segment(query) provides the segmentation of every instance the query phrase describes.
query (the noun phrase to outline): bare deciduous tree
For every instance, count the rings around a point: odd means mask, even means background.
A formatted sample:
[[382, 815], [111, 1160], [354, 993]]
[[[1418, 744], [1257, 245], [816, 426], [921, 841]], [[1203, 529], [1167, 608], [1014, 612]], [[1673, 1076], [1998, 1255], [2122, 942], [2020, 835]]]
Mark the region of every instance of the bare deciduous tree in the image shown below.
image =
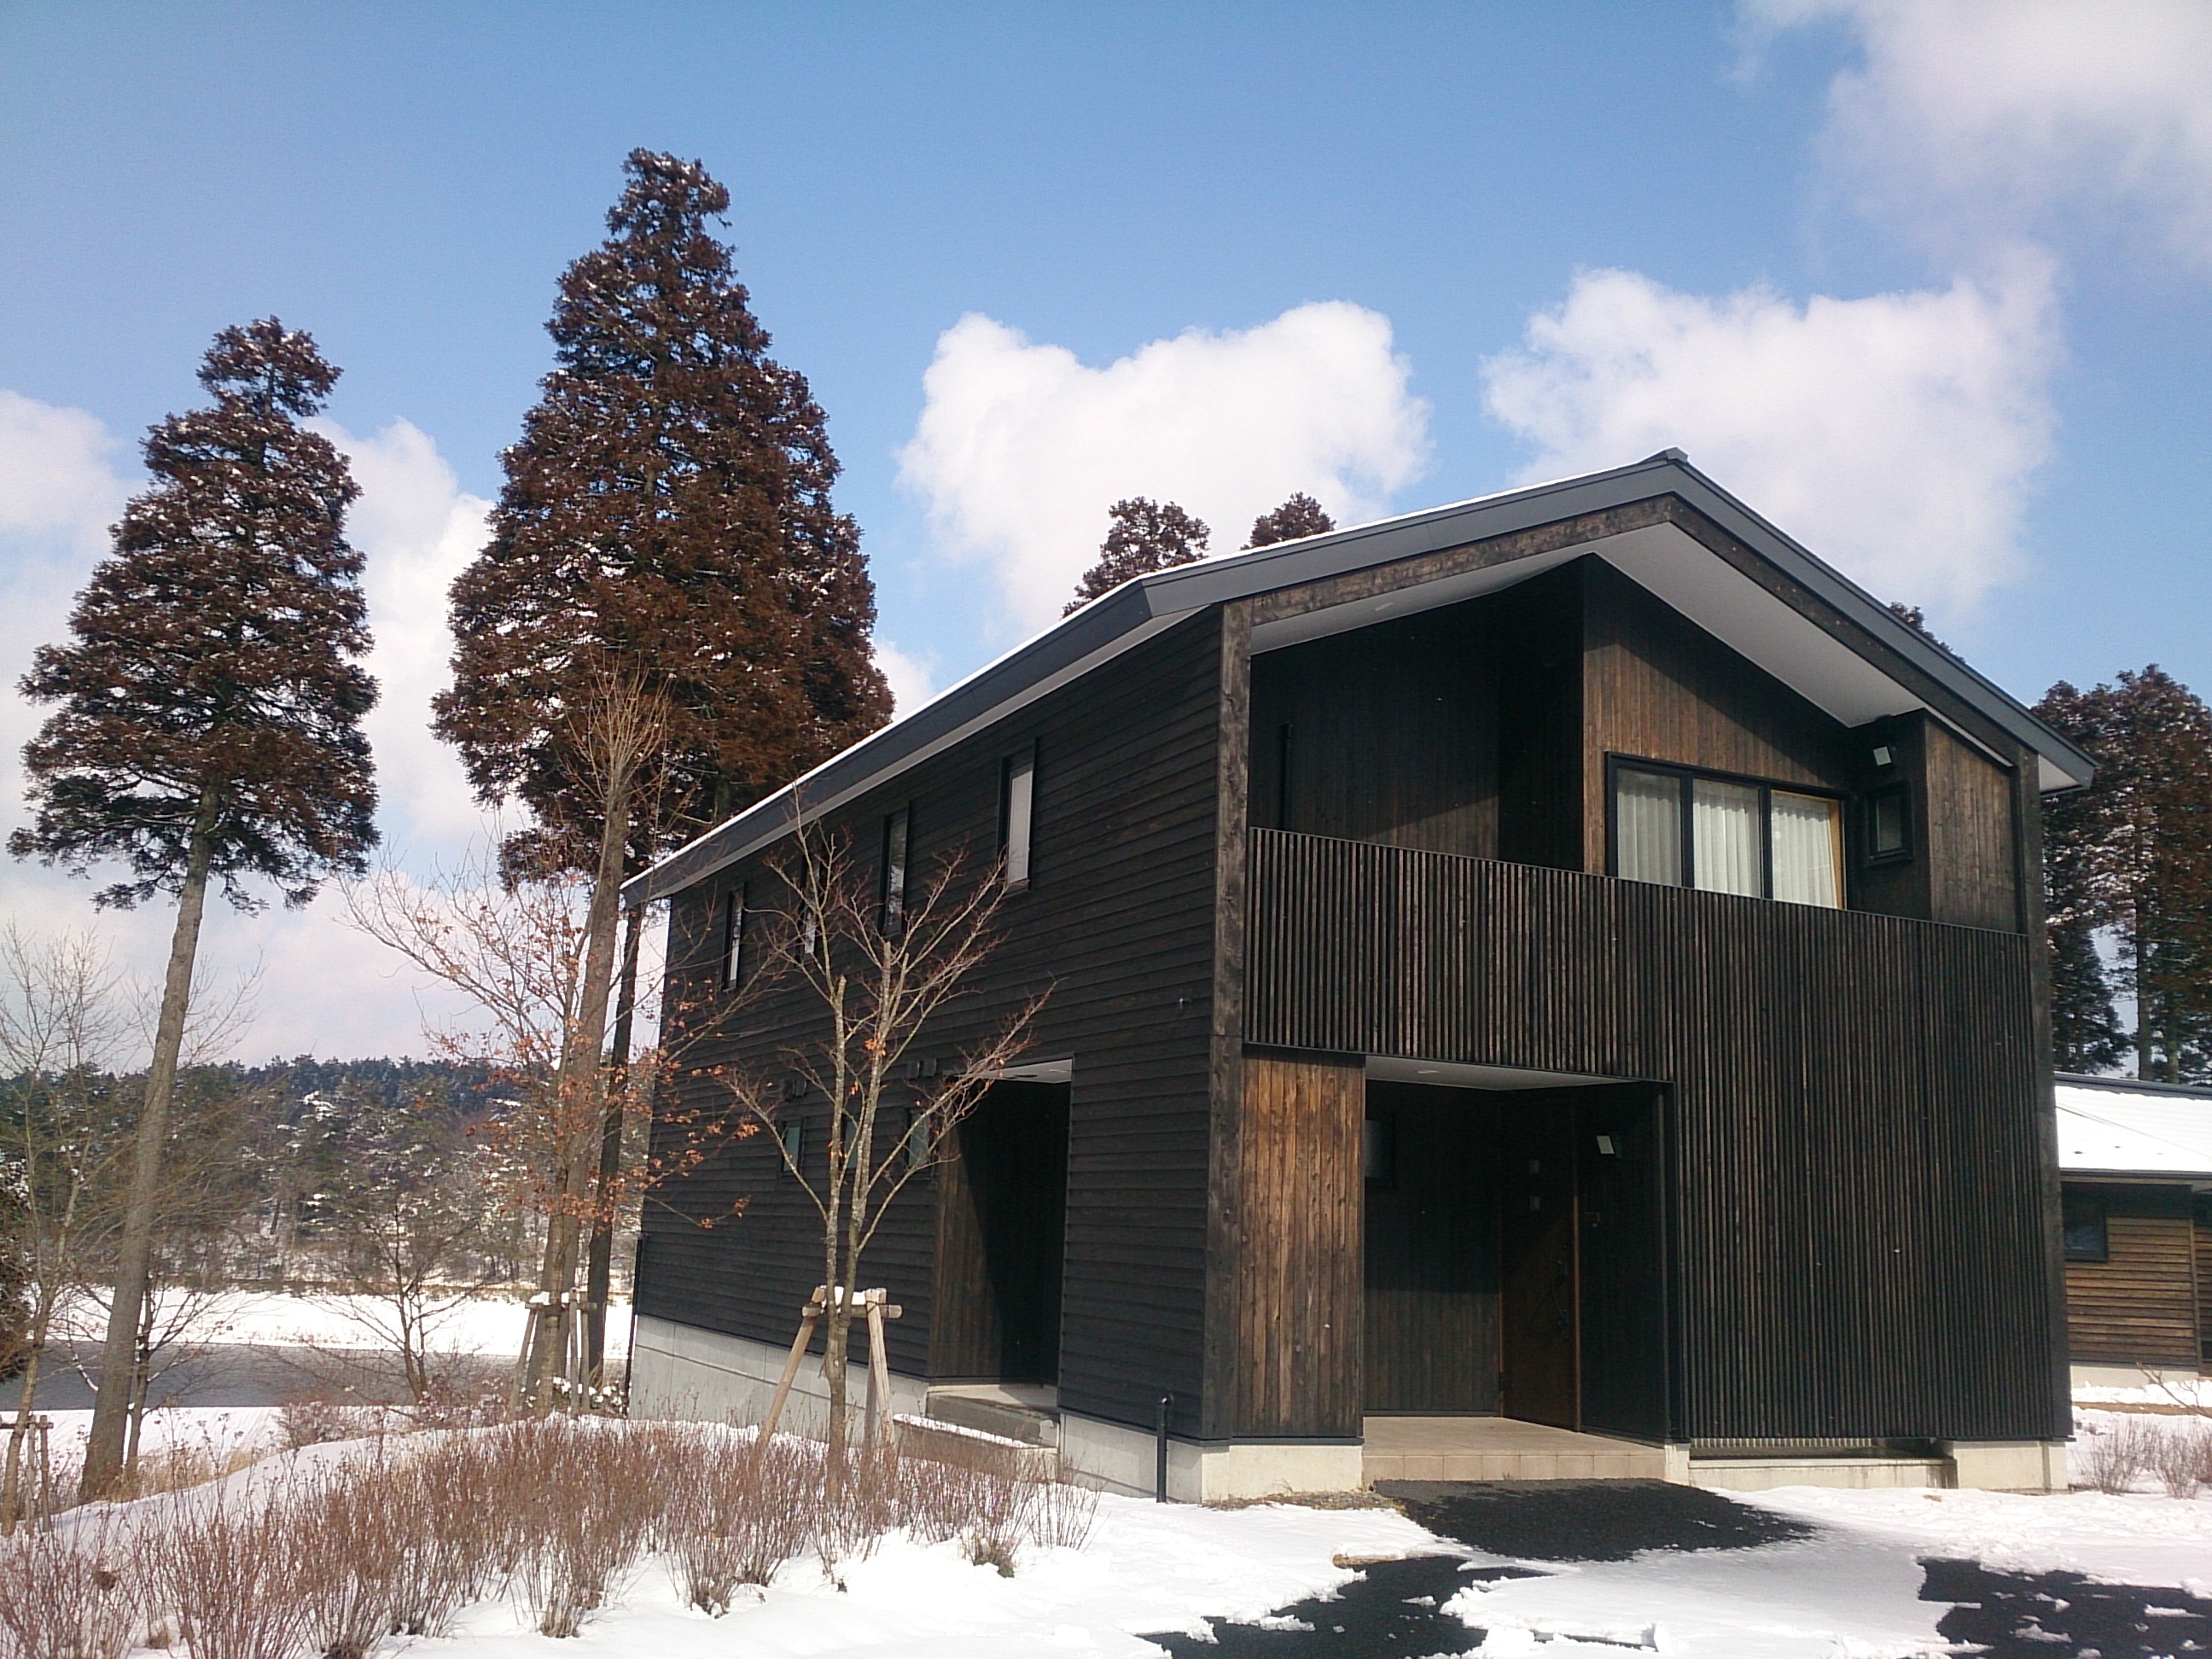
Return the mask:
[[824, 1164], [817, 1176], [794, 1154], [776, 1078], [729, 1066], [717, 1074], [747, 1119], [773, 1137], [786, 1166], [820, 1216], [823, 1283], [832, 1290], [823, 1315], [830, 1402], [828, 1431], [830, 1494], [834, 1502], [845, 1458], [847, 1358], [862, 1259], [893, 1199], [916, 1176], [944, 1156], [951, 1133], [1022, 1051], [1048, 992], [1039, 991], [926, 1069], [908, 1060], [924, 1036], [975, 993], [970, 979], [1000, 943], [995, 919], [1006, 889], [998, 870], [953, 854], [888, 906], [855, 862], [848, 839], [802, 824], [781, 872], [790, 908], [773, 923], [772, 965], [760, 980], [803, 987], [805, 1017], [821, 1035], [781, 1050], [782, 1065], [830, 1104]]

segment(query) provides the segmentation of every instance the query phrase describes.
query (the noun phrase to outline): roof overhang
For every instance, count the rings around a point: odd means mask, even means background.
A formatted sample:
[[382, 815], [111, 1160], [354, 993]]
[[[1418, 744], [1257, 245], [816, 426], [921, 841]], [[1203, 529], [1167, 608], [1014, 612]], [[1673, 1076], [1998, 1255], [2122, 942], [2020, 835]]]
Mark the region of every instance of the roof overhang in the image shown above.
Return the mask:
[[1311, 585], [1672, 496], [1697, 516], [1694, 535], [1678, 515], [1256, 623], [1251, 646], [1259, 653], [1503, 589], [1572, 559], [1595, 554], [1847, 726], [1924, 708], [1947, 696], [2035, 757], [2039, 787], [2047, 792], [2081, 787], [2092, 776], [2089, 758], [1988, 680], [1918, 632], [1670, 451], [1634, 465], [1510, 492], [1160, 572], [1127, 582], [631, 879], [623, 894], [634, 905], [671, 895], [781, 839], [798, 820], [830, 811], [1192, 616], [1216, 605]]

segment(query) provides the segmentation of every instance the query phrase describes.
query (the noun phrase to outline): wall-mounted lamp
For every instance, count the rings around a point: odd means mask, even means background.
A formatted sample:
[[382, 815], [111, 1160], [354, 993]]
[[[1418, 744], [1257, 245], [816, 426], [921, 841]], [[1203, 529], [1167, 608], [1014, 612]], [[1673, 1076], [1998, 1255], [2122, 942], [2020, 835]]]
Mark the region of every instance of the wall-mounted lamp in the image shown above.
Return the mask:
[[1873, 763], [1878, 768], [1886, 768], [1894, 764], [1895, 756], [1893, 749], [1887, 745], [1877, 745], [1872, 750]]

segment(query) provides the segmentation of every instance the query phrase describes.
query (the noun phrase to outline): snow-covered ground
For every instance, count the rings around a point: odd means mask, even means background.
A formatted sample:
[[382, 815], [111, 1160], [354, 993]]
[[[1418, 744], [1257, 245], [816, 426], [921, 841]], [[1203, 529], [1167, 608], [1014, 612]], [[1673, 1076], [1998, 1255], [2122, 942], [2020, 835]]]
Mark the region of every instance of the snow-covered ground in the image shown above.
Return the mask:
[[[307, 1346], [336, 1349], [366, 1349], [386, 1346], [392, 1318], [388, 1305], [374, 1297], [347, 1295], [307, 1295], [238, 1291], [216, 1295], [192, 1321], [188, 1339], [194, 1345]], [[512, 1356], [520, 1350], [526, 1323], [525, 1302], [514, 1294], [487, 1292], [462, 1297], [435, 1311], [428, 1325], [432, 1346], [439, 1350], [495, 1358]], [[64, 1322], [64, 1334], [82, 1340], [97, 1340], [104, 1332], [104, 1311], [90, 1303], [79, 1303]], [[608, 1349], [612, 1355], [627, 1352], [630, 1324], [629, 1302], [617, 1299], [609, 1322]]]
[[[1024, 1553], [1013, 1577], [967, 1564], [953, 1544], [923, 1547], [896, 1537], [841, 1568], [842, 1589], [809, 1561], [789, 1565], [772, 1586], [717, 1620], [684, 1607], [658, 1564], [645, 1565], [617, 1603], [592, 1619], [576, 1650], [580, 1659], [723, 1659], [732, 1653], [779, 1659], [1033, 1659], [1039, 1655], [1157, 1656], [1146, 1632], [1204, 1633], [1212, 1620], [1247, 1623], [1348, 1583], [1362, 1560], [1437, 1552], [1465, 1556], [1470, 1567], [1506, 1563], [1438, 1538], [1394, 1511], [1266, 1505], [1230, 1510], [1158, 1504], [1108, 1495], [1085, 1547]], [[1651, 1551], [1617, 1563], [1522, 1562], [1540, 1576], [1468, 1583], [1445, 1606], [1468, 1623], [1465, 1653], [1619, 1659], [1625, 1647], [1726, 1659], [1913, 1659], [1954, 1651], [1936, 1631], [1949, 1605], [1920, 1599], [1926, 1558], [1966, 1558], [2009, 1571], [2069, 1569], [2106, 1580], [2212, 1593], [2212, 1500], [2085, 1492], [2039, 1497], [1974, 1492], [1850, 1492], [1794, 1487], [1745, 1500], [1815, 1525], [1812, 1536], [1746, 1550]], [[506, 1602], [493, 1601], [469, 1611], [453, 1640], [431, 1644], [453, 1659], [541, 1659], [550, 1650]], [[178, 1413], [163, 1433], [204, 1432], [204, 1414]], [[226, 1432], [253, 1432], [252, 1413], [231, 1413]], [[343, 1452], [326, 1445], [303, 1455], [314, 1462]]]

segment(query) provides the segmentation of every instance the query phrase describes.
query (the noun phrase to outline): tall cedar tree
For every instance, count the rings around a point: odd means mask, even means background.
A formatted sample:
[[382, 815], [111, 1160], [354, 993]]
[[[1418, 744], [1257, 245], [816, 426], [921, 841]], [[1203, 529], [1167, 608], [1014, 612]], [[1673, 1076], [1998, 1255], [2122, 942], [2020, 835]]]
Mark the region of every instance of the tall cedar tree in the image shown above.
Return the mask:
[[490, 544], [452, 588], [454, 684], [435, 701], [435, 730], [460, 750], [477, 794], [489, 805], [520, 798], [541, 828], [532, 850], [562, 867], [592, 870], [606, 803], [576, 764], [565, 723], [599, 677], [629, 676], [664, 706], [667, 728], [653, 810], [634, 826], [633, 855], [688, 840], [881, 726], [890, 714], [890, 691], [871, 654], [875, 602], [854, 520], [830, 505], [839, 466], [804, 377], [768, 358], [769, 341], [708, 222], [726, 212], [729, 193], [697, 164], [639, 149], [627, 158], [627, 187], [607, 218], [611, 237], [565, 270], [550, 323], [557, 363], [503, 462], [507, 479], [492, 517]]
[[1134, 577], [1194, 562], [1206, 555], [1210, 536], [1209, 527], [1173, 502], [1160, 503], [1141, 497], [1118, 501], [1109, 509], [1109, 530], [1102, 544], [1098, 561], [1085, 574], [1062, 615], [1067, 615]]
[[1331, 532], [1337, 527], [1333, 519], [1315, 498], [1300, 491], [1294, 494], [1276, 508], [1255, 520], [1247, 546], [1255, 549]]
[[172, 417], [150, 430], [143, 452], [154, 486], [131, 501], [70, 617], [71, 642], [40, 647], [20, 687], [27, 698], [59, 705], [23, 751], [34, 821], [10, 836], [9, 851], [84, 873], [105, 860], [123, 860], [131, 876], [98, 894], [98, 903], [128, 907], [164, 892], [178, 897], [175, 927], [136, 1142], [129, 1197], [82, 1483], [88, 1496], [106, 1491], [121, 1470], [130, 1376], [155, 1223], [155, 1211], [205, 894], [211, 876], [239, 909], [258, 908], [245, 880], [265, 877], [299, 906], [329, 872], [359, 872], [375, 839], [372, 760], [359, 723], [375, 702], [375, 684], [356, 663], [369, 646], [359, 555], [343, 538], [344, 514], [359, 492], [331, 443], [297, 424], [321, 409], [337, 376], [307, 336], [268, 319], [218, 334], [198, 373], [214, 405]]
[[[854, 521], [830, 505], [838, 465], [805, 378], [773, 361], [726, 247], [709, 230], [730, 198], [698, 163], [638, 149], [627, 158], [625, 191], [608, 216], [609, 240], [565, 270], [550, 323], [557, 362], [512, 449], [488, 547], [452, 589], [454, 684], [435, 702], [434, 729], [459, 749], [477, 796], [489, 805], [519, 798], [536, 823], [507, 848], [511, 863], [583, 870], [593, 879], [582, 1005], [563, 1070], [563, 1095], [608, 1091], [599, 1068], [616, 952], [616, 891], [623, 875], [655, 850], [690, 839], [884, 724], [890, 695], [870, 650], [875, 599]], [[592, 761], [577, 725], [605, 725], [611, 701], [643, 711], [653, 740], [619, 781]], [[556, 1218], [540, 1289], [563, 1294], [574, 1285], [574, 1218]], [[596, 1217], [592, 1301], [603, 1291], [607, 1217]], [[542, 1382], [543, 1353], [525, 1358], [525, 1383]], [[615, 1146], [619, 1119], [610, 1106], [600, 1142]], [[572, 1188], [590, 1180], [580, 1165], [562, 1178]]]
[[[2036, 708], [2041, 716], [2092, 754], [2099, 769], [2090, 787], [2053, 802], [2046, 821], [2046, 882], [2051, 926], [2055, 1035], [2061, 1064], [2088, 1070], [2116, 1064], [2128, 1046], [2135, 1047], [2140, 1075], [2168, 1081], [2212, 1079], [2212, 708], [2153, 665], [2083, 692], [2062, 681]], [[2121, 1033], [2113, 1005], [2116, 991], [2134, 1000], [2137, 1018], [2132, 1041]], [[2096, 951], [2096, 934], [2108, 929], [2118, 945], [2118, 961], [2108, 968]]]

